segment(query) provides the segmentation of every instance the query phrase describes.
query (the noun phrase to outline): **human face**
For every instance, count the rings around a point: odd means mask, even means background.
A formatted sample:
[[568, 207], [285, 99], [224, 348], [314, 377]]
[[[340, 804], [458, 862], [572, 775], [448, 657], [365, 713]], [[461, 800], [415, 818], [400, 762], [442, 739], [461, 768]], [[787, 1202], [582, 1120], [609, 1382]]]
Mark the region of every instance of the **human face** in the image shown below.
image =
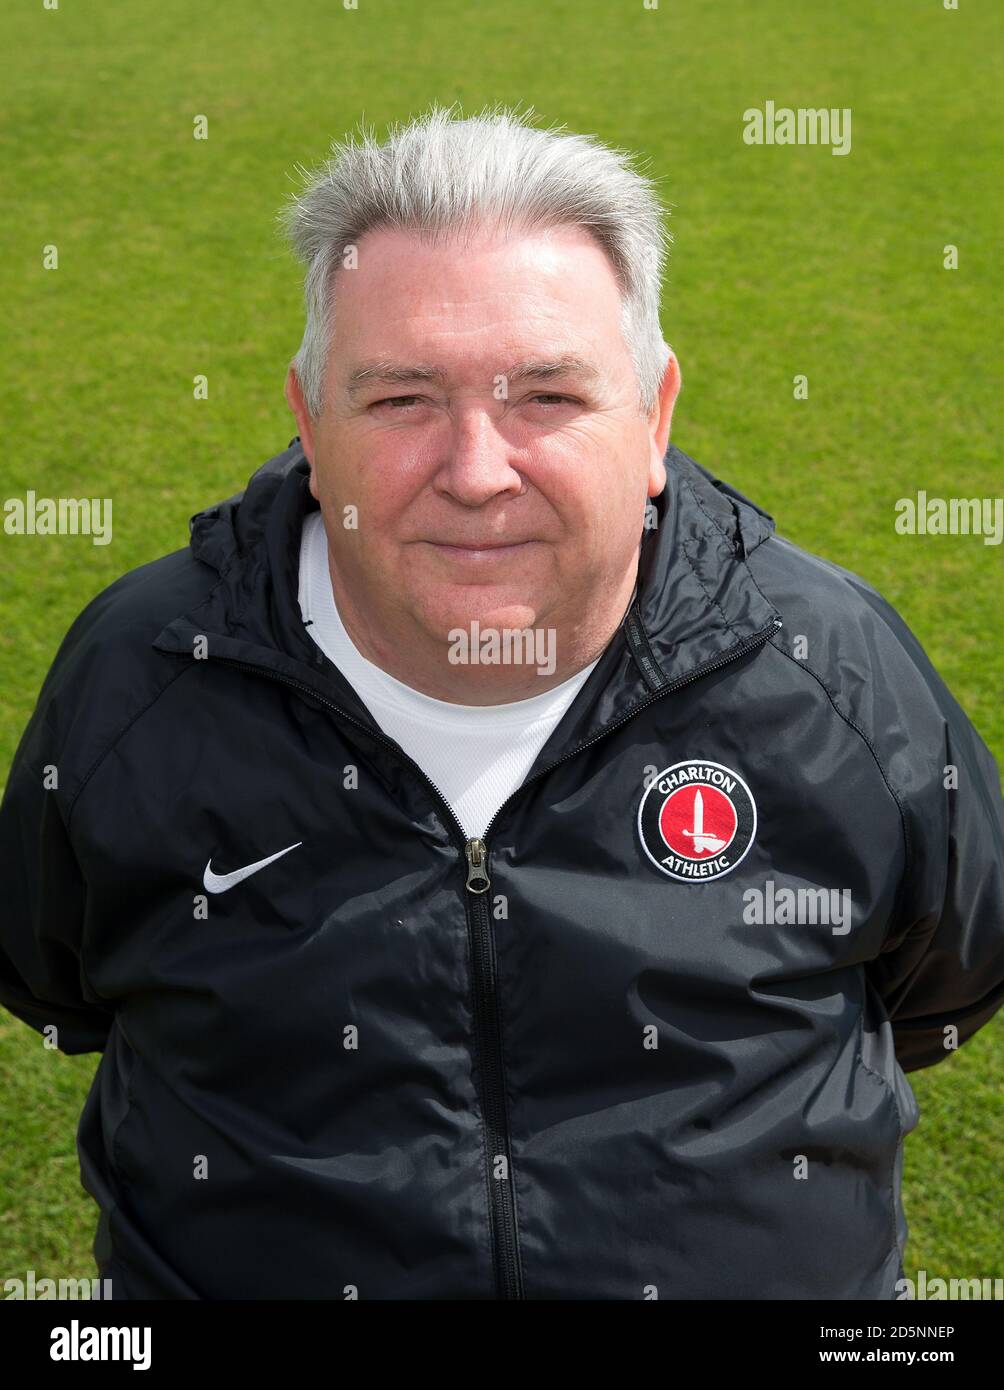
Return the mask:
[[621, 329], [621, 297], [612, 265], [594, 240], [579, 228], [561, 227], [500, 237], [485, 231], [469, 241], [422, 239], [412, 232], [381, 228], [360, 238], [357, 269], [338, 269], [333, 340], [327, 366], [325, 406], [318, 420], [309, 419], [293, 372], [286, 387], [311, 467], [310, 485], [324, 515], [339, 603], [349, 629], [367, 627], [374, 658], [391, 670], [402, 642], [412, 642], [415, 660], [445, 656], [448, 632], [459, 627], [554, 628], [568, 660], [590, 647], [594, 657], [618, 625], [633, 587], [646, 501], [665, 486], [663, 460], [679, 375], [673, 358], [653, 413], [639, 413], [637, 379]]

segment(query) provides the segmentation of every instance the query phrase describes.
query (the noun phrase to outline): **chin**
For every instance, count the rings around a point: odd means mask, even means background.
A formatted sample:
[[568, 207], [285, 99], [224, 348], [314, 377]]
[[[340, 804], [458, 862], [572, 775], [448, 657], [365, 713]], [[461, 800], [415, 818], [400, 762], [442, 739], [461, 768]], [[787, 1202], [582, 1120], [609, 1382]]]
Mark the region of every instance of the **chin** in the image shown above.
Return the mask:
[[530, 596], [516, 596], [496, 589], [468, 586], [460, 590], [437, 596], [421, 606], [422, 622], [425, 629], [446, 641], [448, 632], [460, 628], [469, 630], [475, 621], [481, 630], [488, 628], [525, 628], [534, 626], [541, 611], [541, 604]]

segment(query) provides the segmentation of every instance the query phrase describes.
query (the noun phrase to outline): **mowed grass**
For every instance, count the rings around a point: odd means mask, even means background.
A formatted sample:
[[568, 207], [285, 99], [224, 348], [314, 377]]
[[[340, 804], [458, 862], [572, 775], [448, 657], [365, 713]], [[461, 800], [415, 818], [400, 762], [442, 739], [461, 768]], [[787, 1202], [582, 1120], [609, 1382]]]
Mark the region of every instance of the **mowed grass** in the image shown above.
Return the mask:
[[[685, 377], [672, 437], [679, 446], [770, 510], [786, 536], [866, 577], [899, 608], [1003, 766], [1001, 550], [973, 536], [897, 536], [893, 524], [898, 497], [1000, 495], [1000, 183], [993, 149], [1000, 118], [1002, 11], [978, 0], [946, 12], [938, 0], [848, 0], [840, 6], [721, 0], [643, 8], [640, 0], [514, 0], [476, 7], [459, 1], [361, 0], [357, 11], [306, 0], [251, 7], [107, 0], [101, 6], [7, 7], [1, 32], [8, 54], [0, 138], [6, 181], [4, 254], [0, 261], [7, 353], [0, 391], [5, 428], [1, 494], [113, 498], [114, 542], [0, 536], [4, 621], [0, 628], [0, 766], [6, 769], [60, 638], [86, 601], [124, 571], [187, 543], [189, 515], [235, 490], [297, 431], [282, 396], [283, 374], [302, 332], [299, 272], [272, 230], [276, 208], [296, 185], [295, 164], [313, 165], [361, 116], [377, 127], [458, 97], [468, 113], [496, 100], [532, 106], [545, 123], [561, 122], [644, 154], [672, 210], [673, 247], [662, 320]], [[907, 1272], [963, 1277], [1002, 1275], [1000, 1114], [1004, 1023], [998, 1018], [956, 1055], [912, 1079], [923, 1117], [907, 1146], [905, 1203], [912, 1232]], [[6, 1013], [0, 1022], [0, 1279], [25, 1272], [90, 1275], [95, 1207], [79, 1185], [74, 1130], [98, 1057], [64, 1058]], [[750, 147], [741, 142], [742, 112], [769, 99], [778, 105], [852, 108], [852, 153], [836, 158], [826, 148]], [[42, 247], [56, 245], [59, 271], [42, 270]], [[944, 245], [959, 247], [959, 270], [943, 269]], [[193, 399], [193, 376], [208, 375], [209, 399]], [[795, 374], [808, 376], [808, 400], [793, 399]], [[209, 140], [191, 138], [198, 115], [209, 118]]]

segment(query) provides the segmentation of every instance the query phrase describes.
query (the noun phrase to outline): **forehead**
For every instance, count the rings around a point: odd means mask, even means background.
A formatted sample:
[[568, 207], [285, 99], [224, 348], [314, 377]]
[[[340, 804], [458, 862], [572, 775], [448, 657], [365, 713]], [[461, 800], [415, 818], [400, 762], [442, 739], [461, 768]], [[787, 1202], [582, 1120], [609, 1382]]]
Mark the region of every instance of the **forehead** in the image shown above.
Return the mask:
[[427, 362], [432, 345], [458, 353], [487, 351], [514, 360], [532, 355], [541, 359], [573, 354], [588, 359], [624, 350], [620, 330], [622, 302], [618, 280], [608, 256], [589, 233], [577, 227], [560, 227], [499, 233], [488, 230], [430, 238], [402, 229], [378, 228], [358, 241], [356, 269], [340, 266], [335, 275], [334, 339], [343, 350], [335, 355], [354, 369], [359, 365], [355, 355], [371, 358], [409, 353]]

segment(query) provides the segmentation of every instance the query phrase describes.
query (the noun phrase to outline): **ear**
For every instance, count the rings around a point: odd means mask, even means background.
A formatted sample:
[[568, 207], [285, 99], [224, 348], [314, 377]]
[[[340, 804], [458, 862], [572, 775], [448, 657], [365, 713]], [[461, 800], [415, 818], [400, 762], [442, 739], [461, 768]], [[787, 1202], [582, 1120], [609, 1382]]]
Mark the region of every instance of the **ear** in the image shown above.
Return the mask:
[[648, 418], [651, 448], [648, 495], [653, 498], [661, 493], [666, 484], [666, 474], [664, 458], [668, 445], [673, 411], [682, 383], [679, 364], [671, 347], [657, 398]]
[[313, 424], [294, 365], [290, 363], [285, 382], [285, 396], [288, 404], [296, 419], [297, 429], [305, 455], [310, 465], [309, 487], [313, 497], [319, 501], [314, 458], [314, 439]]

